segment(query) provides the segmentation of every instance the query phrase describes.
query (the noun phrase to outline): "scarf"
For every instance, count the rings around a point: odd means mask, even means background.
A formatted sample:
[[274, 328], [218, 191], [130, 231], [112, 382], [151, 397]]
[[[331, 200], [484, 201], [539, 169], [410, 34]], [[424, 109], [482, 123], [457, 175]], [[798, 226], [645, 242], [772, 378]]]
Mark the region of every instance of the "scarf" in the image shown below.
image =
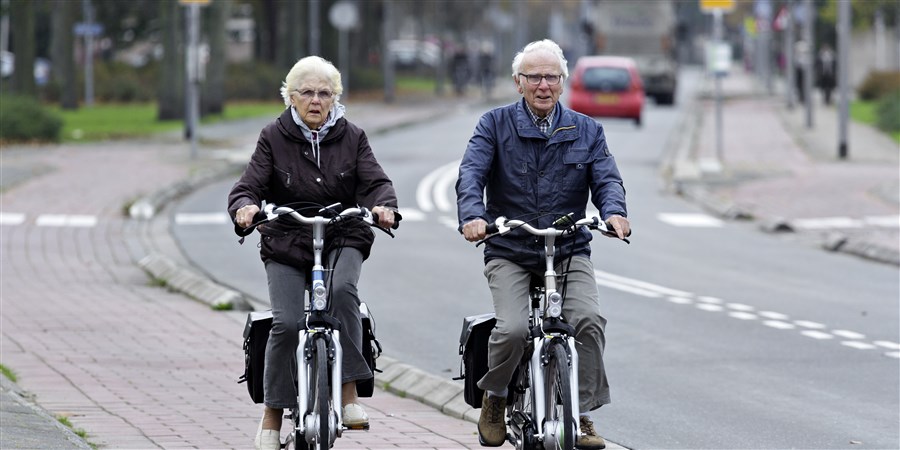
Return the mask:
[[311, 130], [300, 118], [295, 108], [288, 106], [291, 111], [292, 117], [294, 121], [298, 126], [306, 139], [311, 142], [314, 156], [317, 164], [320, 168], [320, 148], [319, 144], [325, 137], [337, 121], [339, 119], [345, 115], [345, 106], [337, 101], [335, 101], [324, 124], [318, 130]]

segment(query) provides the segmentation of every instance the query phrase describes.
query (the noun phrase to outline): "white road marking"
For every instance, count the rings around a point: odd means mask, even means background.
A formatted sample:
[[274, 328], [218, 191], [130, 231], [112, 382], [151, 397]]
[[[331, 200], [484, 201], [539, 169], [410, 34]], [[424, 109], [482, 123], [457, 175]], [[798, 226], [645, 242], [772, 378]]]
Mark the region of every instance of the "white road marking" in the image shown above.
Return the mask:
[[758, 315], [750, 313], [741, 311], [736, 311], [728, 314], [730, 317], [735, 318], [741, 320], [754, 320], [758, 319]]
[[[693, 296], [693, 294], [688, 292], [672, 289], [647, 282], [617, 275], [599, 270], [595, 270], [595, 277], [598, 281], [602, 279], [608, 281], [636, 287], [642, 289], [652, 291], [664, 295], [688, 297]], [[660, 295], [655, 296], [659, 297]]]
[[448, 212], [455, 210], [455, 201], [448, 195], [450, 191], [451, 186], [455, 186], [456, 181], [458, 177], [458, 168], [459, 162], [446, 165], [444, 171], [435, 183], [433, 190], [433, 197], [435, 206], [439, 211]]
[[883, 355], [890, 357], [900, 359], [900, 352], [887, 352]]
[[685, 227], [723, 227], [723, 221], [717, 218], [703, 214], [679, 213], [660, 213], [656, 216], [660, 220], [671, 225]]
[[84, 215], [70, 215], [48, 214], [44, 214], [37, 217], [35, 223], [37, 226], [58, 227], [92, 227], [96, 225], [97, 221], [96, 216]]
[[752, 311], [756, 309], [752, 306], [738, 303], [727, 303], [727, 307], [734, 310], [739, 311]]
[[454, 230], [457, 230], [459, 225], [457, 219], [453, 217], [447, 216], [442, 216], [438, 219], [441, 224], [442, 224]]
[[812, 230], [817, 229], [846, 228], [861, 228], [864, 224], [862, 220], [845, 217], [827, 217], [823, 218], [795, 219], [790, 221], [791, 225], [796, 228]]
[[724, 307], [723, 307], [719, 305], [706, 303], [700, 303], [696, 305], [698, 309], [711, 312], [718, 312], [724, 310]]
[[433, 170], [422, 179], [417, 188], [416, 195], [416, 200], [419, 208], [423, 211], [427, 213], [435, 210], [435, 205], [433, 201], [433, 190], [437, 180], [449, 170], [459, 166], [460, 160], [456, 160]]
[[849, 339], [861, 339], [865, 338], [865, 335], [857, 332], [846, 330], [832, 330], [832, 334]]
[[868, 216], [863, 218], [863, 220], [867, 225], [885, 227], [900, 228], [900, 215], [896, 216]]
[[795, 324], [801, 327], [815, 329], [820, 329], [825, 328], [825, 325], [820, 323], [810, 321], [802, 320], [795, 320], [794, 323]]
[[889, 341], [884, 341], [880, 340], [878, 341], [874, 341], [873, 343], [878, 346], [893, 350], [900, 350], [900, 343], [893, 342]]
[[814, 330], [806, 330], [801, 332], [801, 334], [819, 340], [832, 339], [835, 337], [828, 333], [820, 331]]
[[26, 218], [25, 214], [20, 213], [16, 213], [0, 212], [0, 225], [18, 225], [23, 224]]
[[701, 296], [696, 299], [700, 302], [719, 305], [723, 303], [723, 301], [722, 300], [715, 297], [705, 296]]
[[758, 314], [763, 317], [771, 319], [780, 320], [786, 320], [790, 317], [786, 315], [781, 313], [770, 311], [762, 311], [758, 313]]
[[673, 296], [674, 297], [669, 297], [667, 300], [672, 303], [679, 304], [692, 304], [693, 302], [694, 301], [688, 298]]
[[403, 208], [399, 211], [402, 216], [402, 221], [424, 221], [426, 217], [425, 213], [419, 210], [410, 208]]
[[764, 325], [774, 328], [779, 329], [794, 329], [796, 325], [789, 323], [776, 320], [768, 320], [763, 322]]
[[626, 284], [614, 281], [603, 279], [599, 277], [595, 279], [597, 285], [609, 287], [618, 290], [652, 298], [658, 298], [663, 295], [657, 292]]
[[857, 349], [863, 350], [867, 350], [876, 348], [876, 346], [874, 345], [858, 341], [844, 341], [840, 343], [845, 346]]
[[221, 212], [217, 212], [213, 213], [182, 213], [176, 214], [174, 219], [176, 224], [181, 225], [196, 225], [219, 224], [225, 224], [230, 223], [228, 214]]

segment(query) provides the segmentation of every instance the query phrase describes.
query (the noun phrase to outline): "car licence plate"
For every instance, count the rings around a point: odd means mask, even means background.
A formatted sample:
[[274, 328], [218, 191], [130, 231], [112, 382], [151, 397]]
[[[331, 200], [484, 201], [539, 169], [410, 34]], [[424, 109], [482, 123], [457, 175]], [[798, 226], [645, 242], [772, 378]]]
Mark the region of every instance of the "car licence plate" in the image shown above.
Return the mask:
[[596, 103], [604, 105], [615, 104], [619, 102], [619, 96], [615, 94], [598, 94], [596, 97]]

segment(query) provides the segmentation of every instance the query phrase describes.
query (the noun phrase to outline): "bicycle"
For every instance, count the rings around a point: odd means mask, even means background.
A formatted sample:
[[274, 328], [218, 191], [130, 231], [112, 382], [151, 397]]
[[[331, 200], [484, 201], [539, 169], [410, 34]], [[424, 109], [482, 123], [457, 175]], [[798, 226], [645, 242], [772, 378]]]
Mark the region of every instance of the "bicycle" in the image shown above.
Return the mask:
[[533, 275], [529, 289], [531, 309], [529, 316], [529, 343], [508, 387], [507, 408], [507, 439], [517, 450], [558, 449], [572, 450], [580, 433], [578, 395], [578, 357], [575, 345], [575, 329], [562, 318], [563, 295], [557, 290], [558, 275], [555, 270], [556, 238], [570, 235], [585, 226], [606, 236], [617, 237], [610, 224], [594, 217], [573, 221], [571, 213], [555, 221], [550, 228], [537, 229], [524, 221], [507, 219], [501, 216], [487, 226], [488, 237], [478, 243], [479, 245], [494, 236], [498, 236], [520, 228], [533, 235], [544, 237], [546, 270], [543, 276]]
[[[350, 219], [358, 219], [393, 236], [391, 232], [377, 225], [377, 217], [364, 207], [347, 208], [339, 212], [340, 203], [321, 208], [315, 216], [304, 216], [293, 208], [282, 207], [269, 203], [254, 219], [253, 223], [245, 229], [235, 225], [235, 231], [242, 236], [250, 234], [256, 227], [288, 216], [302, 224], [311, 225], [313, 229], [313, 247], [314, 261], [306, 294], [308, 301], [306, 317], [299, 324], [299, 343], [296, 351], [297, 369], [298, 406], [284, 417], [291, 420], [293, 430], [282, 445], [285, 449], [308, 450], [326, 450], [332, 447], [337, 438], [341, 436], [343, 429], [341, 402], [342, 351], [340, 343], [340, 322], [328, 313], [329, 302], [323, 258], [325, 227]], [[394, 229], [398, 228], [401, 217], [397, 213]]]

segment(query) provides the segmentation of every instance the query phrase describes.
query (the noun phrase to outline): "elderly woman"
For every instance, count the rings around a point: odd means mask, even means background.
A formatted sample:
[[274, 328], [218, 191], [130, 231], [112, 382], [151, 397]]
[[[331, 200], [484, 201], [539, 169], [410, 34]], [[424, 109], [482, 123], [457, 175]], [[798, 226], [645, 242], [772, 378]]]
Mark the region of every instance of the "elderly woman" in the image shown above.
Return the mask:
[[[360, 205], [369, 208], [378, 216], [379, 225], [388, 228], [394, 224], [397, 201], [392, 183], [376, 160], [364, 131], [344, 118], [345, 107], [338, 101], [342, 92], [341, 75], [331, 63], [317, 56], [310, 56], [299, 60], [287, 74], [281, 92], [287, 107], [281, 115], [261, 131], [256, 148], [246, 169], [229, 194], [228, 211], [239, 226], [248, 227], [264, 201], [281, 205], [301, 203], [326, 206], [339, 202], [345, 207]], [[312, 236], [310, 228], [282, 221], [271, 223], [260, 229], [261, 237], [260, 251], [267, 275], [273, 322], [265, 353], [264, 386], [265, 411], [256, 436], [256, 449], [280, 449], [280, 432], [283, 409], [297, 406], [294, 353], [298, 344], [298, 321], [304, 316], [303, 292], [312, 262]], [[349, 224], [342, 229], [340, 239], [326, 239], [327, 264], [334, 269], [331, 284], [331, 312], [342, 324], [340, 341], [343, 351], [342, 410], [344, 424], [351, 427], [368, 426], [368, 417], [357, 401], [356, 383], [374, 377], [361, 352], [362, 336], [357, 287], [363, 261], [368, 257], [375, 235], [365, 224]]]

